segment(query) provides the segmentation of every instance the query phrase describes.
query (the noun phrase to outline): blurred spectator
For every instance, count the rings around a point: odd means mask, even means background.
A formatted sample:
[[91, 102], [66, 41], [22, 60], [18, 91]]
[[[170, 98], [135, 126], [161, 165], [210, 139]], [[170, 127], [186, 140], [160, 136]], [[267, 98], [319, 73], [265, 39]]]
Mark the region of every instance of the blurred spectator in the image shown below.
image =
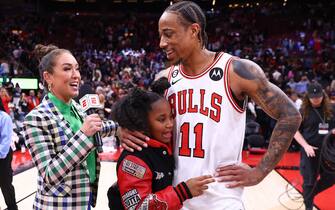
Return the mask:
[[292, 77], [287, 83], [287, 85], [293, 92], [296, 88], [296, 84], [297, 84]]
[[7, 76], [9, 73], [9, 65], [7, 61], [3, 59], [1, 59], [0, 62], [0, 77], [5, 76]]
[[272, 74], [273, 79], [276, 81], [276, 84], [278, 80], [279, 81], [282, 75], [277, 68]]
[[97, 82], [101, 81], [102, 77], [101, 71], [98, 69], [96, 69], [93, 76], [92, 81], [97, 81]]
[[292, 93], [291, 91], [290, 97], [291, 99], [294, 103], [297, 109], [300, 110], [302, 103], [302, 101], [297, 93], [293, 91]]
[[118, 91], [118, 100], [122, 98], [128, 94], [128, 90], [125, 88], [120, 88]]
[[21, 95], [22, 90], [21, 89], [18, 83], [17, 84], [16, 82], [15, 87], [13, 91], [13, 102], [15, 106], [17, 106]]
[[15, 196], [15, 190], [13, 184], [12, 186], [13, 173], [11, 165], [12, 159], [12, 150], [10, 146], [12, 142], [13, 126], [12, 121], [9, 115], [5, 111], [4, 107], [0, 99], [0, 170], [0, 186], [5, 202], [7, 206], [8, 210], [18, 210], [16, 203]]
[[250, 121], [256, 121], [254, 120], [258, 117], [257, 116], [255, 108], [255, 102], [250, 99], [249, 100], [247, 106], [247, 118], [246, 116], [247, 122]]
[[22, 112], [23, 117], [30, 112], [29, 111], [27, 100], [27, 97], [25, 93], [23, 93], [25, 92], [21, 93], [20, 98], [18, 104], [21, 114]]
[[39, 98], [36, 95], [35, 97], [35, 92], [34, 90], [30, 90], [29, 92], [29, 96], [27, 98], [27, 102], [28, 110], [30, 111], [36, 107], [40, 102]]
[[[321, 149], [324, 138], [329, 131], [335, 127], [334, 110], [331, 109], [330, 103], [327, 95], [323, 90], [321, 85], [316, 83], [311, 83], [308, 87], [308, 91], [304, 98], [301, 111], [303, 118], [303, 120], [299, 130], [294, 137], [297, 142], [302, 146], [301, 150], [300, 171], [303, 178], [303, 197], [306, 210], [313, 210], [313, 205], [314, 196], [332, 186], [335, 182], [335, 176], [327, 171], [320, 169], [320, 159]], [[319, 175], [321, 179], [318, 179]]]
[[8, 93], [5, 87], [1, 87], [0, 90], [0, 97], [5, 111], [9, 114], [10, 114], [10, 111], [9, 106], [8, 106], [11, 100], [11, 98]]
[[98, 86], [96, 89], [96, 94], [98, 95], [100, 103], [104, 108], [105, 100], [105, 96], [106, 94], [104, 90], [101, 86]]
[[303, 75], [298, 83], [296, 83], [295, 88], [296, 89], [294, 89], [296, 93], [303, 95], [307, 90], [307, 85], [309, 84], [309, 80], [308, 80], [307, 76], [304, 75], [304, 77]]

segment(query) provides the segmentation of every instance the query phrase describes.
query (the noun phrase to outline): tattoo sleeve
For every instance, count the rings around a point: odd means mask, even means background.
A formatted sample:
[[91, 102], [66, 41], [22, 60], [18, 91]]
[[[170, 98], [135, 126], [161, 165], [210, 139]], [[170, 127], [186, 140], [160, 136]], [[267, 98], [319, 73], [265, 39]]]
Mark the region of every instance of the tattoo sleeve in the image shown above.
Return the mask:
[[270, 83], [266, 78], [263, 72], [259, 66], [251, 61], [241, 59], [239, 60], [234, 60], [232, 64], [234, 73], [238, 75], [245, 85], [242, 89], [244, 93], [251, 97], [268, 115], [277, 120], [276, 125], [271, 136], [270, 143], [267, 151], [260, 162], [257, 166], [263, 173], [265, 177], [276, 165], [280, 160], [288, 148], [301, 122], [301, 118], [300, 114], [291, 101], [278, 87]]

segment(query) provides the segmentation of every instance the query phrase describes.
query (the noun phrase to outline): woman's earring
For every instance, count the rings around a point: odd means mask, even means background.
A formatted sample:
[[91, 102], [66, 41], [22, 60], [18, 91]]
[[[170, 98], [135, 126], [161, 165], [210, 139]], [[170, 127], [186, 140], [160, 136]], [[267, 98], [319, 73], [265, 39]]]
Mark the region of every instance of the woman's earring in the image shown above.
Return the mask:
[[50, 84], [48, 84], [48, 91], [51, 92], [52, 85]]

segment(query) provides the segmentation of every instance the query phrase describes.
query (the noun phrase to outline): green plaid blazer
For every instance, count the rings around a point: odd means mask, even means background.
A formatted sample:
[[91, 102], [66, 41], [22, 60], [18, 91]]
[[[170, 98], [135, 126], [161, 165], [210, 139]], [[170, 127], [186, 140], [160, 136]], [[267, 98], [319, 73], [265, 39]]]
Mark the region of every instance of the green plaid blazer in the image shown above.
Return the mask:
[[[74, 134], [68, 123], [51, 101], [47, 95], [46, 95], [40, 105], [31, 111], [26, 117], [24, 123], [24, 133], [25, 139], [34, 163], [38, 170], [37, 186], [37, 190], [33, 206], [33, 209], [39, 210], [58, 209], [79, 209], [86, 210], [90, 204], [94, 207], [96, 203], [100, 170], [100, 163], [99, 158], [96, 158], [96, 172], [97, 178], [94, 184], [90, 184], [86, 158], [90, 151], [94, 148], [94, 143], [80, 130]], [[117, 124], [112, 121], [104, 121], [102, 130], [100, 131], [102, 137], [115, 135]], [[79, 105], [73, 100], [74, 106], [82, 119], [86, 116]], [[90, 193], [92, 193], [91, 204], [90, 201]]]

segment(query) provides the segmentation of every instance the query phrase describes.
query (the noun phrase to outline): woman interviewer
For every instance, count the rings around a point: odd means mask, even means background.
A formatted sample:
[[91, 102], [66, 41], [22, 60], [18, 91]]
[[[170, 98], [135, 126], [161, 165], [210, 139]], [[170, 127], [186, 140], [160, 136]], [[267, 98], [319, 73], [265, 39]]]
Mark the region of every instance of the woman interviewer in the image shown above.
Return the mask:
[[52, 45], [44, 46], [38, 44], [35, 48], [35, 53], [40, 61], [39, 68], [41, 77], [48, 91], [40, 105], [35, 108], [26, 116], [24, 124], [25, 136], [28, 147], [38, 171], [37, 190], [33, 208], [42, 210], [51, 209], [90, 209], [90, 206], [95, 206], [96, 201], [100, 167], [100, 163], [97, 155], [92, 136], [99, 131], [103, 137], [115, 134], [117, 126], [113, 121], [102, 122], [97, 114], [93, 114], [86, 116], [79, 105], [72, 99], [78, 95], [79, 86], [81, 78], [78, 63], [72, 54], [67, 50], [58, 48]]

